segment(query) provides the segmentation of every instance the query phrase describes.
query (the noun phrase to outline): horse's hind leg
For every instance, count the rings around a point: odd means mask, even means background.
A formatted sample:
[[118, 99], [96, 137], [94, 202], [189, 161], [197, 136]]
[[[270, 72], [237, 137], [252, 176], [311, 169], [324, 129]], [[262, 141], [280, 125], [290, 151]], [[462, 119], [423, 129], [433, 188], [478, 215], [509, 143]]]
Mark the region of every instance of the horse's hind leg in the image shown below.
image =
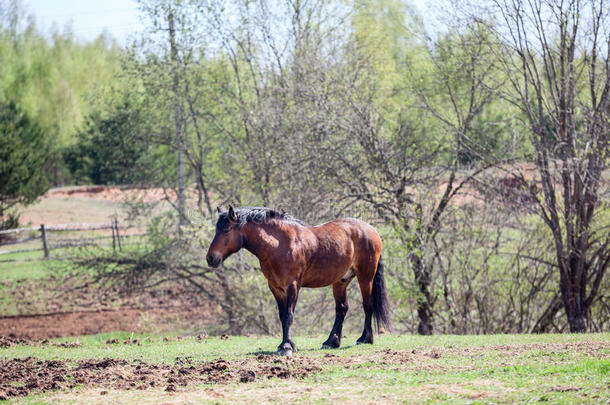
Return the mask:
[[373, 331], [372, 326], [373, 306], [372, 287], [372, 283], [363, 283], [359, 280], [362, 295], [363, 303], [363, 307], [365, 314], [364, 330], [361, 336], [357, 341], [357, 344], [361, 344], [366, 343], [373, 344]]
[[343, 321], [348, 310], [347, 287], [354, 275], [343, 279], [333, 284], [333, 294], [336, 305], [336, 318], [328, 339], [322, 344], [322, 349], [339, 348], [341, 343]]
[[364, 344], [362, 343], [372, 344], [374, 339], [373, 337], [372, 320], [374, 309], [374, 304], [372, 291], [373, 289], [373, 280], [376, 269], [376, 262], [372, 262], [371, 260], [368, 260], [360, 265], [357, 272], [358, 281], [362, 295], [363, 307], [365, 314], [364, 330], [361, 336], [357, 341], [357, 344]]

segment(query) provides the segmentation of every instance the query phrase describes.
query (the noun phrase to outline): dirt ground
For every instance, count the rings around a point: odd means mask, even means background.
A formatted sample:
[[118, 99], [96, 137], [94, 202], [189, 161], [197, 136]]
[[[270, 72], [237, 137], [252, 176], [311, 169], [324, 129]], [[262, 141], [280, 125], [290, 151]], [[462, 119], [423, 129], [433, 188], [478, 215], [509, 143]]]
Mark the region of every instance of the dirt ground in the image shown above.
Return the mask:
[[204, 325], [208, 324], [210, 311], [206, 308], [197, 307], [193, 308], [179, 307], [173, 305], [159, 308], [123, 308], [111, 310], [83, 311], [0, 317], [0, 336], [8, 336], [13, 338], [32, 339], [41, 339], [68, 336], [74, 336], [116, 331], [143, 332], [153, 329], [160, 330], [168, 329], [173, 325], [186, 323]]
[[188, 358], [178, 359], [175, 364], [151, 364], [140, 361], [130, 361], [111, 359], [93, 359], [80, 361], [75, 365], [56, 360], [38, 360], [30, 357], [5, 361], [0, 361], [0, 400], [18, 396], [26, 396], [34, 392], [45, 392], [73, 388], [77, 386], [100, 387], [125, 390], [134, 389], [147, 389], [151, 387], [163, 387], [170, 392], [191, 384], [206, 383], [252, 382], [257, 379], [274, 377], [283, 378], [302, 378], [319, 369], [310, 359], [296, 357], [292, 358], [281, 358], [269, 355], [260, 355], [254, 358], [230, 362], [222, 359], [204, 363], [193, 363]]
[[183, 327], [190, 329], [197, 327], [203, 328], [212, 322], [215, 306], [203, 299], [202, 295], [188, 286], [177, 282], [163, 284], [156, 288], [132, 292], [128, 294], [116, 288], [101, 289], [94, 285], [80, 285], [71, 279], [53, 278], [32, 280], [23, 280], [17, 283], [7, 285], [3, 293], [6, 300], [14, 304], [14, 315], [0, 316], [0, 336], [8, 336], [24, 339], [39, 339], [117, 331], [139, 332], [160, 331]]
[[175, 197], [172, 190], [165, 190], [161, 188], [146, 188], [122, 186], [71, 186], [51, 189], [35, 203], [19, 209], [20, 215], [20, 225], [27, 226], [74, 224], [88, 224], [108, 222], [113, 218], [124, 219], [126, 214], [126, 208], [122, 203], [129, 202], [138, 202], [158, 204], [160, 207], [165, 206], [163, 202]]
[[[57, 360], [41, 360], [30, 357], [0, 361], [0, 400], [36, 393], [70, 389], [76, 387], [91, 389], [133, 390], [162, 389], [168, 392], [175, 392], [189, 386], [204, 383], [224, 384], [231, 383], [249, 383], [259, 380], [275, 377], [283, 379], [301, 379], [321, 370], [326, 365], [339, 365], [346, 369], [357, 369], [373, 362], [387, 369], [420, 372], [424, 373], [449, 367], [455, 369], [461, 366], [443, 364], [437, 360], [449, 356], [464, 356], [476, 359], [487, 353], [500, 353], [515, 359], [528, 354], [532, 349], [539, 349], [549, 353], [586, 353], [595, 357], [608, 350], [610, 344], [594, 341], [577, 343], [558, 343], [455, 348], [440, 348], [404, 350], [385, 350], [364, 355], [344, 357], [329, 353], [319, 359], [304, 356], [282, 357], [265, 354], [229, 361], [221, 358], [208, 362], [195, 362], [188, 358], [179, 357], [173, 364], [155, 364], [138, 360], [132, 361], [117, 359], [88, 359], [73, 363]], [[46, 341], [35, 342], [0, 337], [0, 347], [23, 343], [40, 345], [59, 344]], [[105, 343], [109, 345], [138, 342], [122, 342], [112, 339]]]
[[104, 286], [73, 277], [48, 277], [45, 278], [2, 283], [4, 288], [2, 292], [5, 300], [14, 304], [14, 309], [12, 313], [4, 312], [4, 315], [26, 315], [62, 312], [111, 310], [121, 307], [155, 308], [173, 305], [194, 307], [204, 305], [208, 302], [192, 287], [185, 282], [175, 281], [163, 283], [153, 288], [138, 289], [128, 292], [114, 285]]
[[130, 200], [139, 200], [145, 202], [155, 202], [175, 198], [175, 194], [172, 190], [160, 188], [131, 187], [127, 186], [73, 186], [71, 187], [64, 187], [52, 189], [44, 196], [47, 197], [64, 198], [68, 197], [90, 199], [97, 199], [115, 202], [122, 202]]

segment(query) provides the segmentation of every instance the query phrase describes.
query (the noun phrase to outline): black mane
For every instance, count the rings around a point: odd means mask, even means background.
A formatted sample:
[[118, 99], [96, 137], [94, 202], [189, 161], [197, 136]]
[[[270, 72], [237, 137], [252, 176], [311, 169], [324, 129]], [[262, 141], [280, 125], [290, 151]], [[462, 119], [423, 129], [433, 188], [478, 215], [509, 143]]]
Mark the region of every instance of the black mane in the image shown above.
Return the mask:
[[[304, 222], [284, 212], [282, 212], [266, 207], [243, 207], [235, 209], [235, 213], [237, 217], [237, 226], [240, 228], [247, 223], [252, 223], [261, 224], [273, 219], [276, 219], [295, 224], [306, 226], [308, 225]], [[229, 224], [228, 211], [224, 211], [219, 214], [219, 218], [216, 225], [216, 231], [218, 232], [223, 230]]]

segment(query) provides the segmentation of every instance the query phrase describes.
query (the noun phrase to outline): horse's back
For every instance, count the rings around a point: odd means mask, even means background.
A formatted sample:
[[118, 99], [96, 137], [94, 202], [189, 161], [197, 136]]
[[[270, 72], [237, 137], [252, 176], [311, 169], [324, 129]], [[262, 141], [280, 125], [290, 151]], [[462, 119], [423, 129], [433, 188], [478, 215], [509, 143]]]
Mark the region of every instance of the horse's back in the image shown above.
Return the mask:
[[381, 240], [379, 234], [373, 226], [361, 220], [353, 218], [343, 218], [332, 221], [341, 224], [347, 228], [354, 243], [364, 243], [372, 248], [381, 248]]
[[317, 240], [316, 246], [309, 260], [309, 267], [304, 276], [304, 287], [319, 287], [333, 284], [342, 278], [353, 268], [357, 270], [369, 266], [374, 263], [373, 272], [376, 267], [377, 261], [381, 252], [381, 240], [376, 230], [370, 225], [362, 221], [351, 218], [342, 218], [314, 227], [310, 228]]
[[366, 222], [353, 218], [342, 218], [335, 221], [340, 223], [348, 229], [354, 248], [354, 255], [353, 264], [355, 268], [367, 266], [374, 262], [375, 269], [382, 249], [381, 239], [375, 228]]
[[[375, 228], [366, 222], [353, 218], [340, 218], [315, 227], [311, 228], [319, 240], [323, 241], [328, 238], [338, 239], [347, 238], [352, 241], [355, 245], [362, 245], [363, 248], [381, 249], [381, 240], [379, 235]], [[344, 232], [338, 232], [339, 229]]]

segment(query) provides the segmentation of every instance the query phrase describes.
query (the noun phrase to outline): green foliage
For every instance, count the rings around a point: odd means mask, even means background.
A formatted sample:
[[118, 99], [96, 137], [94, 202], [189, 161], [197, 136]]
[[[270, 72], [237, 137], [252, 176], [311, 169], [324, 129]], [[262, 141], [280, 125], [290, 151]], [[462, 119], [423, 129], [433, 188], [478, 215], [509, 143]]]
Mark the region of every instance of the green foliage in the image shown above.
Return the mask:
[[55, 33], [50, 41], [36, 30], [35, 26], [30, 26], [24, 32], [12, 40], [0, 34], [0, 57], [3, 67], [0, 71], [0, 99], [15, 99], [43, 127], [55, 130], [55, 135], [60, 145], [65, 145], [74, 142], [75, 131], [83, 122], [88, 113], [100, 105], [104, 94], [110, 87], [118, 67], [118, 50], [112, 42], [102, 36], [95, 42], [82, 45], [70, 34]]
[[108, 93], [117, 81], [116, 75], [119, 71], [121, 51], [114, 41], [103, 35], [94, 41], [82, 44], [69, 30], [61, 32], [53, 32], [50, 38], [37, 29], [32, 19], [28, 19], [19, 2], [0, 5], [0, 8], [6, 7], [11, 15], [11, 21], [5, 22], [0, 14], [0, 101], [14, 101], [45, 131], [45, 135], [49, 140], [50, 152], [47, 176], [51, 183], [58, 184], [70, 179], [64, 168], [61, 153], [62, 148], [75, 143], [77, 130], [85, 121], [85, 117], [102, 106]]
[[14, 220], [9, 220], [7, 224], [4, 223], [4, 214], [7, 209], [19, 204], [29, 204], [48, 190], [48, 183], [44, 171], [44, 167], [48, 157], [49, 144], [44, 132], [36, 123], [13, 102], [8, 103], [0, 103], [0, 222], [0, 230], [6, 225], [15, 225]]
[[77, 182], [85, 183], [92, 182], [96, 184], [128, 184], [148, 181], [147, 170], [143, 162], [150, 163], [145, 159], [152, 148], [144, 133], [145, 129], [141, 111], [128, 100], [113, 106], [107, 114], [96, 111], [90, 115], [86, 124], [77, 134], [77, 143], [65, 149], [64, 158], [66, 164]]

